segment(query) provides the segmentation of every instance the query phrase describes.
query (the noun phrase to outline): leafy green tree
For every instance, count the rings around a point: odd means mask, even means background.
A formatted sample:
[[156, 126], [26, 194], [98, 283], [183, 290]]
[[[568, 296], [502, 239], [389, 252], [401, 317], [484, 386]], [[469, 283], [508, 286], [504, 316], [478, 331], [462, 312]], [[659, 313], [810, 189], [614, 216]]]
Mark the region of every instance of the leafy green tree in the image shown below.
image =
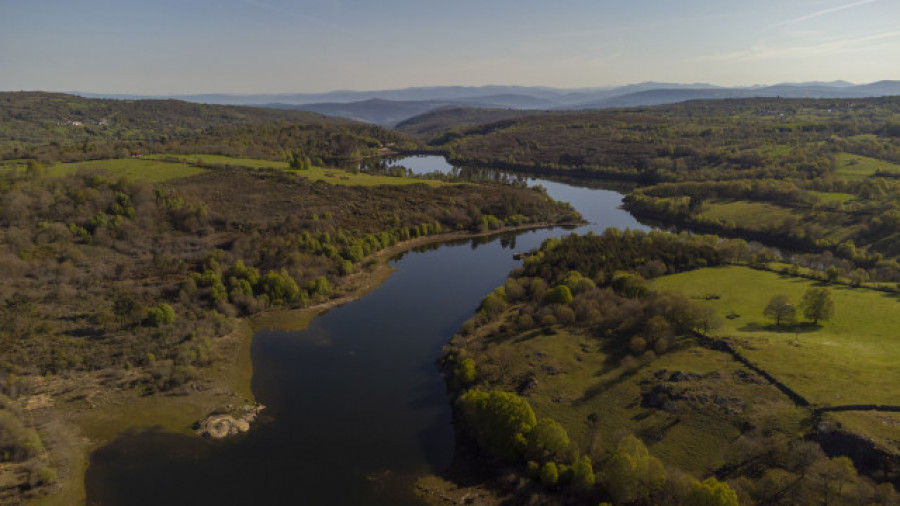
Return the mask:
[[462, 414], [473, 428], [481, 444], [502, 459], [511, 463], [519, 461], [528, 445], [526, 436], [536, 423], [536, 418], [532, 409], [527, 400], [513, 393], [497, 391], [486, 392], [473, 388], [458, 398]]
[[267, 296], [272, 304], [277, 305], [281, 305], [299, 298], [300, 294], [300, 290], [297, 284], [284, 268], [279, 271], [269, 271], [261, 281], [262, 290]]
[[849, 458], [842, 456], [837, 458], [819, 460], [810, 466], [808, 472], [808, 477], [812, 484], [817, 503], [825, 505], [838, 504], [844, 504], [842, 499], [846, 497], [847, 487], [857, 480], [857, 472], [852, 462]]
[[573, 296], [569, 287], [565, 285], [559, 285], [546, 292], [543, 298], [544, 304], [558, 304], [569, 305], [573, 300]]
[[174, 322], [175, 318], [175, 311], [169, 304], [161, 303], [157, 306], [147, 310], [147, 319], [150, 325], [158, 327], [165, 324], [170, 324]]
[[331, 291], [331, 287], [326, 277], [322, 276], [318, 276], [312, 281], [310, 288], [311, 293], [317, 295], [325, 295]]
[[833, 283], [837, 281], [839, 277], [840, 271], [837, 267], [832, 265], [827, 268], [825, 272], [825, 279], [827, 283]]
[[555, 462], [549, 461], [543, 465], [540, 471], [540, 479], [542, 484], [547, 488], [552, 490], [557, 487], [559, 479], [559, 472]]
[[738, 506], [738, 498], [736, 492], [726, 483], [720, 482], [715, 477], [711, 477], [701, 482], [695, 483], [687, 499], [687, 506]]
[[624, 272], [620, 272], [615, 274], [612, 284], [613, 289], [624, 297], [633, 298], [638, 298], [644, 296], [649, 290], [644, 280], [638, 275]]
[[506, 307], [505, 296], [497, 291], [493, 292], [483, 299], [478, 310], [485, 315], [492, 318], [498, 316]]
[[801, 302], [801, 306], [805, 317], [812, 320], [817, 325], [819, 320], [828, 320], [834, 315], [834, 303], [831, 297], [830, 289], [824, 288], [817, 288], [813, 287], [806, 290]]
[[528, 441], [529, 453], [536, 458], [551, 458], [562, 454], [569, 447], [570, 441], [568, 434], [564, 427], [555, 420], [551, 418], [543, 418], [532, 428], [528, 435]]
[[229, 277], [234, 277], [240, 280], [246, 280], [251, 287], [256, 285], [260, 279], [260, 274], [258, 269], [246, 266], [243, 260], [237, 260], [232, 267], [228, 270], [227, 275]]
[[616, 451], [604, 467], [604, 482], [615, 504], [636, 503], [649, 503], [655, 494], [660, 491], [666, 482], [667, 478], [664, 466], [658, 458], [651, 456], [642, 441], [633, 436], [627, 436], [620, 441]]
[[787, 323], [791, 323], [795, 321], [796, 317], [796, 308], [786, 295], [775, 295], [770, 300], [763, 312], [766, 317], [775, 320], [776, 326], [780, 326], [782, 322]]
[[477, 375], [476, 368], [476, 364], [474, 360], [470, 358], [463, 358], [457, 362], [454, 372], [454, 377], [457, 383], [462, 386], [467, 386], [474, 383]]
[[582, 455], [572, 466], [572, 484], [575, 489], [581, 491], [587, 491], [593, 488], [595, 481], [595, 476], [590, 458], [586, 455]]

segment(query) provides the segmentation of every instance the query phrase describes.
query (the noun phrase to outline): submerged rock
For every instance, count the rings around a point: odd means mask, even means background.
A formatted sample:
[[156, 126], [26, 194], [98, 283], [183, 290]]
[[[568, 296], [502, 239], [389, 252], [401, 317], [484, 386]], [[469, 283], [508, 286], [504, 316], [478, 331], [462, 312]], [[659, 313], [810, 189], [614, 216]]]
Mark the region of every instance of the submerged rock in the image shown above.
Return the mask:
[[251, 423], [255, 420], [257, 416], [266, 406], [258, 404], [254, 405], [245, 405], [228, 413], [215, 413], [200, 421], [195, 424], [195, 432], [199, 435], [215, 439], [219, 439], [239, 434], [248, 431]]

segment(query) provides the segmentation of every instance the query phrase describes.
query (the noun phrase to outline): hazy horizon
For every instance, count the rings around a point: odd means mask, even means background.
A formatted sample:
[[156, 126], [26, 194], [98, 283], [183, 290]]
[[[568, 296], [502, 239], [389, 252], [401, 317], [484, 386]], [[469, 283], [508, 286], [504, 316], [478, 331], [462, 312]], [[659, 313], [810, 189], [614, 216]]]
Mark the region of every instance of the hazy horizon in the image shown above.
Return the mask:
[[537, 86], [567, 89], [604, 88], [644, 82], [705, 83], [728, 87], [845, 80], [856, 84], [899, 79], [900, 73], [889, 65], [900, 52], [900, 3], [887, 0], [822, 0], [737, 2], [681, 1], [566, 0], [551, 4], [534, 0], [434, 2], [395, 0], [375, 4], [354, 0], [199, 0], [192, 2], [169, 0], [137, 4], [107, 0], [86, 0], [82, 2], [9, 0], [0, 4], [0, 90], [34, 90], [143, 95], [323, 93], [331, 91], [368, 91], [443, 86]]

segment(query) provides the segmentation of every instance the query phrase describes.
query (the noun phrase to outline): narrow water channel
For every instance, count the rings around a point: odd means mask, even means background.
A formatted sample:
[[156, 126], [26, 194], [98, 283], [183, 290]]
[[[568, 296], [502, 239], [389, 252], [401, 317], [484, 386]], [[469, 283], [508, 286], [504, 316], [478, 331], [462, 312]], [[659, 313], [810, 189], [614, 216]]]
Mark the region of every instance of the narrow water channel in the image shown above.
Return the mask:
[[[313, 320], [307, 330], [290, 332], [266, 330], [256, 333], [252, 346], [254, 395], [268, 408], [249, 434], [224, 443], [153, 431], [130, 432], [92, 454], [86, 477], [88, 504], [106, 505], [297, 504], [420, 504], [412, 494], [412, 483], [420, 475], [444, 470], [451, 461], [454, 444], [449, 401], [435, 363], [445, 343], [473, 313], [481, 299], [499, 285], [519, 262], [512, 259], [512, 253], [538, 247], [544, 239], [573, 232], [561, 228], [526, 232], [408, 252], [390, 263], [398, 269], [385, 283], [361, 299], [332, 310]], [[622, 195], [608, 190], [592, 189], [533, 178], [528, 183], [543, 185], [554, 199], [570, 202], [591, 223], [575, 230], [601, 232], [608, 227], [648, 229], [619, 207]], [[418, 173], [453, 170], [441, 157], [409, 157], [398, 162]]]

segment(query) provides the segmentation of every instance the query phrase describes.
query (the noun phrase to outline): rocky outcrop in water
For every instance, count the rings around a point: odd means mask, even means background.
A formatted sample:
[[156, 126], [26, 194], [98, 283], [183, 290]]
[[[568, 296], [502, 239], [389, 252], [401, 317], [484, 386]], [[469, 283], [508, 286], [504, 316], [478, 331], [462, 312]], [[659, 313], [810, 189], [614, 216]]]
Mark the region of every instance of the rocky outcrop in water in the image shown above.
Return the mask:
[[251, 423], [255, 420], [257, 416], [266, 406], [258, 404], [254, 405], [245, 405], [233, 410], [229, 405], [224, 412], [213, 413], [204, 419], [195, 424], [195, 432], [199, 435], [216, 439], [221, 439], [227, 437], [236, 435], [248, 431]]

